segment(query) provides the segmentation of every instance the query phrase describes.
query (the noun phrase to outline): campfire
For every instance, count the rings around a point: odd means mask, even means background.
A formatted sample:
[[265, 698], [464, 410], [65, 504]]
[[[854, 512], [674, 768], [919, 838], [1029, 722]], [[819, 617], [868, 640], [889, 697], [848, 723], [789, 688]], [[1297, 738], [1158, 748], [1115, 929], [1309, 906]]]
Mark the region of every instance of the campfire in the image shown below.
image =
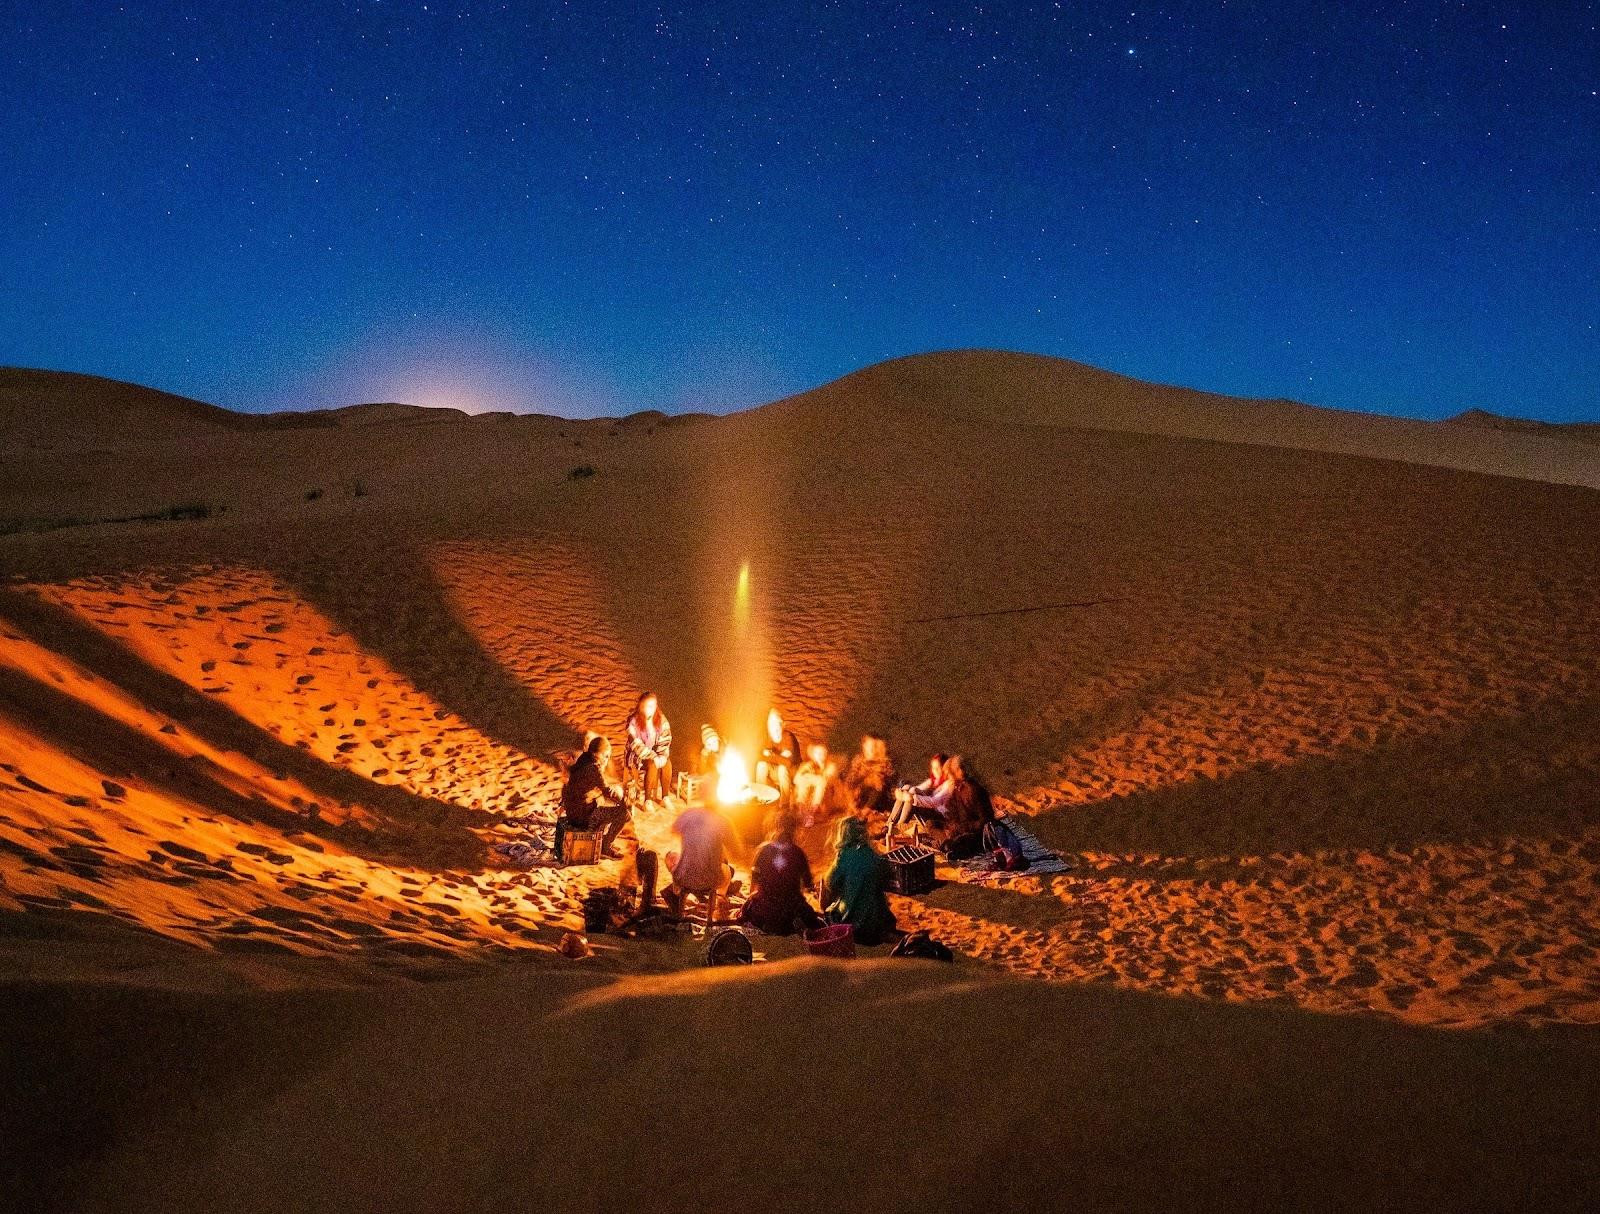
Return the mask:
[[779, 794], [777, 789], [764, 784], [752, 783], [750, 766], [736, 747], [726, 746], [717, 764], [718, 778], [715, 793], [715, 800], [722, 813], [729, 819], [746, 843], [755, 844], [763, 837], [767, 811], [777, 802]]
[[742, 805], [752, 797], [749, 765], [737, 748], [730, 745], [725, 747], [717, 764], [718, 778], [715, 797], [719, 803], [726, 805]]

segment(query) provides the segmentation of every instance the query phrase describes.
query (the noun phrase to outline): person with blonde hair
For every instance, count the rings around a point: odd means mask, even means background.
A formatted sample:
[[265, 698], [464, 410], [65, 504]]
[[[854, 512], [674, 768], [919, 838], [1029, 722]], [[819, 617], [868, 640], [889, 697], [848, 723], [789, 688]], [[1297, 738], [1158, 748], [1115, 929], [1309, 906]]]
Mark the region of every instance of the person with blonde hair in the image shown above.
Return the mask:
[[830, 922], [852, 924], [856, 942], [866, 946], [879, 945], [896, 933], [896, 920], [885, 896], [889, 881], [889, 865], [873, 846], [867, 825], [861, 818], [850, 816], [840, 820], [833, 834], [834, 862], [823, 882], [821, 899]]

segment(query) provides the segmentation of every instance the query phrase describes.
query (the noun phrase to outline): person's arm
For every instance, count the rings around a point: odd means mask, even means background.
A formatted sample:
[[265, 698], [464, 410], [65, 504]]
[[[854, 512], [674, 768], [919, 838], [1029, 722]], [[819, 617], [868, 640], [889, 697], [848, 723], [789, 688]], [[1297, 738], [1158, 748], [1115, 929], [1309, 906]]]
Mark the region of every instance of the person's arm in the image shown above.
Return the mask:
[[592, 807], [599, 800], [604, 788], [604, 781], [597, 764], [586, 764], [581, 776], [580, 793], [582, 802], [586, 805]]
[[943, 812], [949, 801], [953, 787], [953, 781], [943, 780], [932, 791], [925, 794], [914, 794], [913, 803], [917, 806]]
[[663, 717], [654, 748], [656, 755], [665, 758], [670, 755], [671, 741], [671, 729], [669, 720]]
[[630, 716], [626, 728], [627, 749], [629, 754], [633, 757], [637, 764], [641, 765], [651, 757], [651, 751], [645, 744], [643, 739], [635, 727], [634, 718]]

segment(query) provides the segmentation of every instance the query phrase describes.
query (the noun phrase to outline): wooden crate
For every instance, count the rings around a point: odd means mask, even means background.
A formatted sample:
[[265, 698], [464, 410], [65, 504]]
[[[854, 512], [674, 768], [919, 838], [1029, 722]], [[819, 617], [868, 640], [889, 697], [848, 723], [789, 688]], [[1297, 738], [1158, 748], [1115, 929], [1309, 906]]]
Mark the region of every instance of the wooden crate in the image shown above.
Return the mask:
[[565, 865], [595, 864], [601, 857], [601, 850], [604, 830], [583, 831], [568, 827], [562, 833], [560, 861]]
[[914, 844], [894, 848], [885, 855], [890, 867], [890, 886], [893, 891], [904, 895], [921, 894], [931, 890], [935, 883], [935, 851]]

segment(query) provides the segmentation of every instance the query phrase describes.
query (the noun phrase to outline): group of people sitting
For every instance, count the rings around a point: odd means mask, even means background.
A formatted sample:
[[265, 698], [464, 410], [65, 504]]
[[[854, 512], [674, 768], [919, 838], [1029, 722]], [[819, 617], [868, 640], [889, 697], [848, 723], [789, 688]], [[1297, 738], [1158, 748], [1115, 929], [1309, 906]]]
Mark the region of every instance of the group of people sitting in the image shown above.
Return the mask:
[[[775, 708], [766, 720], [765, 741], [755, 764], [754, 780], [778, 791], [777, 807], [751, 865], [751, 892], [741, 911], [741, 921], [766, 933], [781, 934], [817, 927], [827, 920], [852, 924], [857, 941], [871, 945], [894, 933], [894, 918], [887, 901], [888, 863], [874, 845], [871, 821], [881, 815], [883, 846], [892, 848], [898, 840], [931, 842], [953, 860], [974, 855], [983, 848], [984, 828], [994, 817], [989, 795], [958, 755], [937, 754], [931, 757], [926, 778], [916, 784], [900, 783], [884, 738], [869, 734], [842, 770], [820, 742], [804, 748]], [[632, 807], [652, 805], [680, 809], [673, 791], [672, 729], [655, 693], [645, 692], [624, 724], [623, 779], [611, 778], [612, 743], [605, 735], [592, 733], [569, 769], [561, 800], [563, 827], [602, 832], [602, 854], [616, 858], [615, 839], [630, 821]], [[709, 724], [701, 730], [701, 751], [695, 766], [702, 792], [682, 808], [672, 827], [679, 849], [666, 858], [673, 878], [666, 894], [669, 903], [716, 894], [730, 885], [738, 839], [712, 797], [725, 747], [719, 734]], [[838, 819], [830, 834], [831, 862], [822, 882], [815, 883], [809, 858], [795, 838], [802, 826], [814, 826], [820, 820]]]
[[[757, 849], [751, 867], [751, 891], [739, 913], [739, 923], [766, 934], [784, 935], [816, 929], [826, 923], [849, 923], [857, 942], [869, 946], [883, 943], [896, 935], [896, 920], [886, 897], [889, 886], [889, 864], [873, 845], [867, 825], [860, 817], [840, 818], [831, 835], [832, 861], [820, 884], [815, 881], [809, 858], [795, 838], [800, 822], [792, 807], [779, 810], [767, 840]], [[710, 899], [729, 889], [733, 881], [732, 849], [735, 836], [727, 819], [712, 806], [696, 803], [684, 810], [672, 826], [681, 850], [667, 857], [672, 880], [664, 895], [670, 906], [679, 911], [688, 897]]]

